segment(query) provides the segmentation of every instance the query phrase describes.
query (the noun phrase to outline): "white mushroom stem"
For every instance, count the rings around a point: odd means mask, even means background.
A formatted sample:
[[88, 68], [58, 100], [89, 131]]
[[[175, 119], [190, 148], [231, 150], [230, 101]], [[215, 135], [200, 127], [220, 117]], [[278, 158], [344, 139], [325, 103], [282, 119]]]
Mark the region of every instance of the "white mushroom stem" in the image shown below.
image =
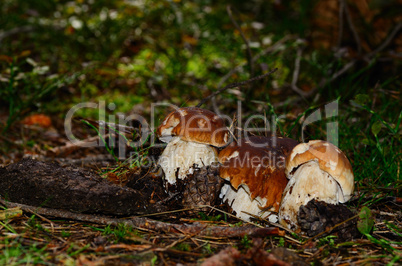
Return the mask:
[[289, 182], [284, 191], [281, 206], [279, 212], [279, 219], [281, 224], [291, 229], [295, 230], [299, 228], [297, 221], [297, 216], [300, 206], [305, 205], [312, 199], [323, 201], [330, 204], [336, 204], [343, 201], [344, 198], [342, 190], [339, 185], [331, 175], [320, 169], [319, 165], [317, 161], [310, 161], [301, 165], [290, 178]]
[[180, 137], [173, 137], [164, 150], [157, 163], [162, 167], [165, 175], [165, 182], [172, 185], [176, 185], [176, 176], [180, 179], [185, 179], [187, 175], [192, 173], [194, 164], [200, 166], [209, 165], [214, 162], [218, 161], [217, 157], [217, 153], [215, 148], [211, 146], [203, 144], [181, 140]]
[[249, 190], [247, 185], [240, 185], [237, 191], [229, 184], [224, 184], [222, 188], [219, 196], [222, 200], [222, 202], [227, 202], [230, 207], [236, 212], [236, 216], [246, 221], [250, 221], [251, 215], [247, 214], [248, 213], [252, 214], [256, 216], [264, 217], [264, 218], [268, 216], [268, 218], [271, 222], [275, 223], [278, 219], [276, 214], [273, 214], [269, 211], [262, 210], [262, 206], [266, 206], [266, 199], [258, 197], [253, 200], [251, 198], [248, 190]]

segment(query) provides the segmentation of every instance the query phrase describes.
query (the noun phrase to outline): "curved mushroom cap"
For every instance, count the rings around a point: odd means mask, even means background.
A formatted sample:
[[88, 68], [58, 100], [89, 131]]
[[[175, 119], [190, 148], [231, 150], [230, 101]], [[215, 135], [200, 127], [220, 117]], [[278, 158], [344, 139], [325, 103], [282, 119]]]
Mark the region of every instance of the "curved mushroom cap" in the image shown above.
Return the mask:
[[347, 201], [351, 198], [354, 188], [354, 177], [351, 164], [343, 152], [334, 145], [328, 142], [320, 140], [313, 140], [306, 143], [301, 143], [294, 148], [286, 160], [286, 167], [285, 172], [289, 179], [293, 176], [293, 170], [301, 165], [311, 161], [316, 161], [318, 164], [321, 170], [329, 174], [340, 186], [342, 193], [339, 197], [339, 202], [343, 203]]
[[225, 179], [229, 180], [234, 189], [238, 190], [241, 185], [244, 188], [252, 200], [258, 200], [260, 208], [272, 208], [277, 211], [282, 198], [282, 194], [288, 182], [284, 172], [285, 164], [285, 159], [291, 149], [298, 144], [297, 141], [288, 138], [252, 136], [244, 139], [240, 139], [237, 143], [233, 142], [219, 153], [219, 161], [222, 165], [220, 169], [220, 176]]
[[171, 112], [163, 121], [161, 125], [157, 128], [156, 133], [161, 140], [168, 143], [172, 137], [177, 136], [186, 141], [200, 143], [220, 147], [225, 146], [229, 140], [229, 132], [224, 123], [223, 119], [211, 111], [195, 107], [183, 107]]

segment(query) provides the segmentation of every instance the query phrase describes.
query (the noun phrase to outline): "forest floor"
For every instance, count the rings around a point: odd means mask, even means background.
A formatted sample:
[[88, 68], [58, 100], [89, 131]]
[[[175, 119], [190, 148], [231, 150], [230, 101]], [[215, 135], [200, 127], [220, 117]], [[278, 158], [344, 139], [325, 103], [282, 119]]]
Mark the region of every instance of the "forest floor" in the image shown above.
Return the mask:
[[[336, 1], [179, 1], [85, 0], [51, 1], [1, 0], [0, 5], [0, 179], [0, 265], [138, 265], [196, 265], [204, 262], [208, 265], [299, 265], [402, 264], [402, 180], [401, 176], [402, 134], [401, 88], [402, 18], [399, 1], [340, 0]], [[233, 216], [224, 204], [187, 209], [182, 208], [179, 196], [167, 196], [161, 186], [162, 178], [151, 169], [163, 148], [152, 133], [172, 108], [199, 105], [225, 117], [227, 125], [237, 137], [243, 133], [267, 136], [273, 134], [303, 142], [311, 140], [326, 140], [337, 145], [350, 161], [354, 172], [355, 190], [352, 198], [341, 207], [352, 211], [351, 228], [359, 233], [343, 232], [345, 215], [342, 211], [333, 217], [337, 227], [329, 226], [325, 234], [314, 237], [292, 232], [260, 218], [247, 223]], [[117, 131], [99, 131], [99, 122], [125, 124]], [[252, 83], [240, 83], [262, 75], [268, 75]], [[241, 85], [220, 90], [233, 82]], [[93, 147], [84, 147], [87, 142], [94, 143]]]
[[[26, 197], [25, 202], [29, 202], [35, 206], [15, 204], [2, 200], [3, 206], [7, 206], [10, 213], [4, 215], [1, 223], [1, 234], [3, 254], [0, 260], [1, 264], [39, 264], [96, 265], [109, 264], [173, 265], [180, 263], [188, 265], [208, 262], [212, 265], [283, 265], [332, 264], [395, 263], [400, 261], [402, 244], [401, 231], [402, 218], [401, 207], [401, 198], [388, 195], [386, 190], [369, 193], [363, 190], [357, 191], [347, 207], [355, 213], [359, 213], [361, 206], [369, 206], [373, 216], [364, 222], [370, 221], [374, 222], [374, 229], [363, 235], [345, 240], [330, 231], [325, 236], [311, 237], [286, 231], [281, 227], [264, 220], [255, 220], [249, 224], [229, 215], [223, 206], [213, 206], [207, 211], [202, 212], [168, 206], [168, 211], [137, 216], [110, 216], [101, 213], [81, 214], [70, 210], [84, 208], [73, 198], [76, 192], [65, 191], [68, 185], [61, 188], [66, 194], [62, 195], [67, 203], [60, 204], [56, 198], [53, 203], [42, 202], [48, 209], [29, 197], [50, 196], [50, 189], [41, 183], [48, 192], [35, 188], [22, 189], [18, 187], [20, 180], [16, 178], [10, 181]], [[108, 183], [124, 187], [133, 178], [142, 179], [149, 169], [141, 172], [138, 167], [130, 168], [122, 162], [117, 163], [104, 147], [81, 148], [69, 145], [69, 141], [57, 133], [64, 129], [57, 126], [62, 123], [56, 121], [45, 127], [40, 123], [33, 125], [21, 123], [13, 129], [18, 136], [35, 139], [35, 145], [26, 148], [24, 154], [20, 147], [6, 157], [2, 157], [2, 164], [9, 166], [25, 157], [48, 163], [50, 167], [44, 175], [42, 167], [36, 168], [28, 163], [20, 168], [31, 172], [30, 179], [37, 175], [50, 179], [61, 175], [65, 178], [72, 178], [70, 172], [60, 172], [60, 168], [73, 173], [80, 171], [104, 180]], [[75, 133], [85, 139], [91, 139], [81, 125]], [[202, 233], [204, 229], [214, 227], [220, 230], [214, 233]], [[164, 199], [157, 195], [152, 195], [153, 203]], [[256, 231], [260, 228], [272, 228], [273, 232]], [[40, 147], [55, 147], [51, 150], [45, 150]], [[17, 144], [13, 138], [5, 140]], [[140, 185], [146, 187], [147, 179]], [[24, 201], [23, 195], [16, 198]]]

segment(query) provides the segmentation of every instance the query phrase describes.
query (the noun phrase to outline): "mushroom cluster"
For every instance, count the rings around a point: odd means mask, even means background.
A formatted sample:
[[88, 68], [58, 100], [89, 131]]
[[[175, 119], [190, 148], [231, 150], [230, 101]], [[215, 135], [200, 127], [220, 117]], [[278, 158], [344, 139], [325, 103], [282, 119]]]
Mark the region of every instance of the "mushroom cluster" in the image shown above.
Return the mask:
[[[326, 141], [316, 140], [300, 144], [296, 141], [288, 138], [255, 136], [242, 138], [229, 144], [230, 133], [224, 123], [223, 119], [211, 111], [195, 107], [187, 107], [177, 109], [169, 114], [155, 132], [161, 140], [168, 143], [158, 161], [164, 173], [164, 184], [167, 191], [176, 187], [177, 179], [184, 180], [190, 176], [195, 180], [187, 179], [186, 183], [191, 187], [183, 191], [183, 204], [213, 204], [216, 195], [221, 183], [220, 178], [226, 180], [220, 191], [219, 197], [231, 207], [238, 217], [247, 220], [254, 216], [259, 216], [268, 219], [272, 222], [278, 222], [290, 229], [296, 230], [300, 228], [297, 219], [299, 208], [314, 199], [331, 204], [344, 203], [351, 198], [354, 187], [354, 178], [351, 165], [346, 156], [334, 145]], [[208, 166], [220, 162], [219, 177], [213, 167], [199, 171], [199, 167]], [[223, 148], [218, 155], [217, 148]], [[205, 179], [200, 175], [205, 175]]]

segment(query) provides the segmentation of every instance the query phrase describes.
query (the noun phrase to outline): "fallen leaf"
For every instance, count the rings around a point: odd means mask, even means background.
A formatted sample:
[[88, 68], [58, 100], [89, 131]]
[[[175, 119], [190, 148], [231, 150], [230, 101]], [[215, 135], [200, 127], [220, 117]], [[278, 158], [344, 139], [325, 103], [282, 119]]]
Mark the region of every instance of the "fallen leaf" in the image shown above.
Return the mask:
[[25, 118], [22, 122], [22, 124], [27, 125], [37, 125], [41, 127], [46, 128], [50, 127], [52, 124], [50, 117], [43, 114], [34, 114]]
[[187, 35], [183, 34], [185, 35], [182, 35], [182, 41], [185, 43], [187, 43], [191, 45], [196, 45], [198, 42], [199, 41], [195, 38], [191, 36]]
[[12, 63], [13, 62], [13, 58], [6, 55], [0, 55], [0, 61], [5, 61], [9, 63]]
[[5, 209], [7, 210], [1, 210], [0, 213], [0, 220], [5, 220], [14, 218], [19, 217], [23, 214], [22, 210], [18, 207], [14, 207], [16, 208]]
[[364, 235], [369, 234], [371, 231], [374, 225], [374, 221], [373, 216], [371, 211], [368, 207], [364, 206], [359, 213], [359, 219], [357, 223], [357, 227], [360, 233]]

